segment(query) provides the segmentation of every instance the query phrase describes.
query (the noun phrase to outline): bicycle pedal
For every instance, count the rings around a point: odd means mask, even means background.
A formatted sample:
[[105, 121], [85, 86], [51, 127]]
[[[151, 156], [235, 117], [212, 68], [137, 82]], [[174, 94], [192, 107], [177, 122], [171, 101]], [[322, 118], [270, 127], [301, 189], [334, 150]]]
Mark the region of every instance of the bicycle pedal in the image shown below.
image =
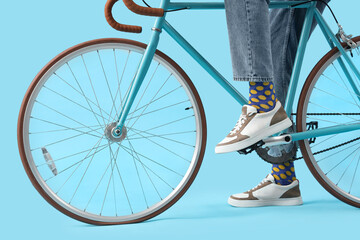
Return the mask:
[[[306, 122], [307, 128], [307, 130], [313, 130], [318, 129], [318, 121], [312, 121], [307, 123]], [[316, 137], [312, 138], [309, 139], [309, 144], [315, 143], [316, 139]]]
[[246, 155], [249, 154], [258, 148], [264, 145], [265, 144], [262, 140], [248, 147], [237, 151], [240, 154]]

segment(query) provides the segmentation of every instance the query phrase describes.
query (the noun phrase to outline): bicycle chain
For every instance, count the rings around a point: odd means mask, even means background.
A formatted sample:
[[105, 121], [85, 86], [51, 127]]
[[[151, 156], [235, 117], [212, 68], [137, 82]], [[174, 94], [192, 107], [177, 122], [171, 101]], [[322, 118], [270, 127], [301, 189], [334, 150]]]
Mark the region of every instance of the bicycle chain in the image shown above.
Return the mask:
[[[317, 152], [313, 153], [313, 155], [316, 155], [329, 151], [340, 147], [351, 143], [356, 141], [360, 140], [360, 137], [359, 137], [346, 142], [345, 142]], [[243, 154], [248, 154], [255, 150], [258, 147], [262, 146], [264, 143], [261, 141], [251, 146], [246, 149], [239, 151], [238, 152], [238, 153]], [[360, 115], [360, 113], [309, 113], [306, 115]], [[293, 158], [292, 161], [303, 159], [305, 157], [301, 156], [303, 157]], [[296, 113], [292, 113], [291, 115], [297, 115]]]
[[[329, 151], [340, 147], [351, 143], [356, 141], [360, 140], [360, 137], [356, 138], [338, 145], [313, 153], [313, 155], [316, 155]], [[307, 115], [341, 115], [360, 115], [360, 113], [307, 113]], [[297, 160], [303, 159], [303, 157], [293, 158], [294, 161]], [[296, 113], [292, 113], [291, 115], [297, 115]]]
[[[345, 145], [349, 144], [358, 140], [360, 140], [360, 137], [356, 138], [338, 145], [325, 149], [322, 150], [317, 152], [313, 153], [313, 155], [317, 155], [331, 150], [338, 148]], [[299, 158], [292, 159], [293, 161], [303, 159], [303, 155], [302, 157], [297, 157]]]

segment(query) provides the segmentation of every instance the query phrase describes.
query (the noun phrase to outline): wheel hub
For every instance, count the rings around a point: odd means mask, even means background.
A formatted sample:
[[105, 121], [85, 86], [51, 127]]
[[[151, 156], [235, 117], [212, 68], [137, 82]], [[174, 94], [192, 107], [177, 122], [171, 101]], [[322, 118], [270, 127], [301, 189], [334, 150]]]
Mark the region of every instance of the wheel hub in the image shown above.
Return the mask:
[[127, 134], [127, 130], [125, 126], [123, 126], [121, 133], [120, 135], [120, 132], [117, 128], [116, 130], [117, 122], [113, 122], [113, 123], [108, 124], [105, 130], [105, 135], [107, 138], [109, 140], [113, 142], [120, 142], [124, 140], [126, 138]]

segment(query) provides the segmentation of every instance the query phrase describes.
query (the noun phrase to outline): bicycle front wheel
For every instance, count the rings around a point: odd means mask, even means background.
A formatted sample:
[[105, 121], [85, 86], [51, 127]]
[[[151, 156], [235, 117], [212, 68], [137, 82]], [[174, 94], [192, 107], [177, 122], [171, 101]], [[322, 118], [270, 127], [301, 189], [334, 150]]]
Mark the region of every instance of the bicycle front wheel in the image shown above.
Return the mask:
[[[320, 128], [351, 124], [360, 122], [360, 96], [358, 92], [360, 89], [360, 82], [351, 69], [347, 66], [343, 68], [345, 61], [337, 48], [334, 48], [324, 56], [314, 68], [308, 77], [303, 87], [299, 100], [297, 112], [297, 131], [302, 132], [308, 129]], [[330, 193], [337, 198], [346, 203], [356, 207], [360, 207], [360, 172], [359, 168], [360, 158], [360, 130], [330, 135], [299, 141], [300, 148], [307, 165], [314, 176], [321, 185]], [[358, 49], [352, 49], [352, 59], [356, 66], [360, 66], [360, 55]], [[360, 44], [360, 37], [353, 38], [358, 47]], [[348, 80], [353, 78], [353, 84]], [[349, 54], [350, 49], [346, 48]]]
[[122, 138], [114, 139], [109, 133], [116, 123], [146, 48], [146, 44], [124, 39], [100, 39], [83, 43], [66, 50], [47, 64], [34, 79], [25, 95], [20, 111], [18, 125], [18, 144], [23, 165], [31, 181], [40, 194], [52, 205], [66, 215], [84, 222], [98, 225], [131, 223], [143, 221], [160, 214], [175, 203], [189, 188], [199, 170], [204, 155], [206, 142], [206, 124], [204, 111], [199, 95], [186, 73], [172, 60], [157, 50], [148, 71], [123, 128]]

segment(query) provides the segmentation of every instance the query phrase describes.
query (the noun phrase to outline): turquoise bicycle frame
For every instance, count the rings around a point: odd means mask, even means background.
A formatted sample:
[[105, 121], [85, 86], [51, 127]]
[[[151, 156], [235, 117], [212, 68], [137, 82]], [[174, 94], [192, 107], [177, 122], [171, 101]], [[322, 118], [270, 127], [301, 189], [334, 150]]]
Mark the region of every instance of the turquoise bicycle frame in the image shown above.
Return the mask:
[[[247, 104], [247, 99], [242, 95], [188, 42], [165, 20], [166, 12], [163, 17], [157, 17], [153, 27], [151, 37], [128, 95], [125, 100], [124, 106], [119, 116], [117, 127], [118, 135], [120, 135], [126, 119], [137, 94], [148, 70], [157, 48], [162, 30], [164, 30], [196, 61], [241, 105]], [[315, 18], [331, 49], [337, 47], [345, 60], [339, 58], [339, 63], [356, 95], [360, 97], [360, 92], [355, 83], [356, 80], [352, 77], [347, 67], [349, 67], [354, 72], [356, 77], [360, 80], [360, 73], [347, 53], [320, 13], [316, 8], [316, 2], [298, 1], [282, 2], [272, 1], [269, 5], [270, 8], [307, 8], [306, 14], [293, 69], [285, 105], [285, 110], [289, 116], [291, 113], [305, 52], [306, 47], [310, 34], [311, 27], [313, 19]], [[336, 133], [341, 133], [360, 129], [360, 123], [323, 128], [290, 134], [293, 141], [301, 140], [328, 135]], [[170, 10], [184, 8], [196, 10], [225, 9], [224, 2], [206, 2], [202, 3], [188, 2], [172, 2], [169, 0], [161, 0], [160, 7], [166, 10]], [[301, 5], [291, 6], [301, 3]]]

